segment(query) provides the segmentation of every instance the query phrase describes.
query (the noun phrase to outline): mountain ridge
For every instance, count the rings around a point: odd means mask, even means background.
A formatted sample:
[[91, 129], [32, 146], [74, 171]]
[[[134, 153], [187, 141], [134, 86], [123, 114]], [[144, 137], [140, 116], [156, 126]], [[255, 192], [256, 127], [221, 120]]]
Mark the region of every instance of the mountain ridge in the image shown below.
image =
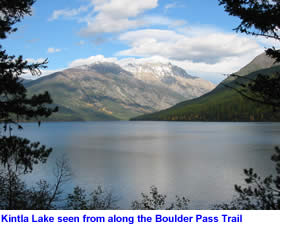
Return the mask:
[[[164, 82], [157, 76], [151, 79], [146, 79], [138, 78], [131, 72], [114, 63], [98, 63], [71, 68], [42, 77], [32, 82], [26, 84], [29, 94], [38, 93], [42, 91], [49, 91], [55, 104], [60, 106], [60, 112], [55, 114], [50, 120], [82, 120], [86, 121], [97, 120], [107, 120], [126, 119], [146, 113], [149, 113], [167, 108], [181, 101], [194, 97], [200, 96], [214, 88], [214, 84], [201, 79], [188, 76], [188, 80], [177, 75], [174, 83], [168, 82]], [[166, 66], [176, 71], [173, 65], [162, 64], [163, 68]]]

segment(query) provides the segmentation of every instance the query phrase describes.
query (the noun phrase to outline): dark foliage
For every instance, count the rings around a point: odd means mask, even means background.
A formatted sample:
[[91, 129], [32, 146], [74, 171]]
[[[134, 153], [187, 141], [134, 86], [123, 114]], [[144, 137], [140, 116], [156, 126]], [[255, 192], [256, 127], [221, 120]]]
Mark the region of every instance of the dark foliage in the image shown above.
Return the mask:
[[63, 189], [63, 185], [70, 179], [70, 170], [68, 166], [68, 160], [64, 157], [56, 160], [55, 170], [53, 174], [55, 183], [50, 185], [46, 180], [42, 179], [37, 182], [35, 186], [30, 187], [26, 185], [22, 179], [23, 171], [13, 169], [9, 167], [0, 171], [0, 210], [48, 210], [60, 208], [62, 203], [64, 199], [63, 195], [64, 193]]
[[23, 172], [32, 171], [34, 164], [38, 164], [39, 162], [44, 163], [47, 159], [52, 150], [53, 149], [46, 149], [45, 146], [40, 146], [40, 142], [32, 143], [27, 139], [21, 138], [14, 136], [7, 137], [3, 136], [0, 140], [0, 161], [3, 166], [11, 169], [12, 166], [15, 167], [15, 171], [24, 169]]
[[90, 193], [88, 197], [86, 190], [76, 186], [74, 189], [73, 193], [68, 195], [66, 208], [68, 209], [75, 210], [108, 210], [119, 209], [116, 205], [117, 200], [113, 195], [111, 192], [107, 192], [100, 186], [97, 187], [97, 189]]
[[[0, 123], [8, 124], [9, 123], [15, 123], [15, 120], [23, 119], [27, 120], [39, 117], [47, 117], [58, 109], [51, 109], [45, 106], [47, 104], [51, 104], [52, 100], [47, 92], [37, 95], [31, 97], [27, 97], [26, 90], [22, 83], [20, 75], [28, 71], [29, 71], [34, 75], [40, 75], [40, 68], [46, 68], [47, 60], [41, 63], [30, 64], [26, 61], [24, 61], [22, 56], [17, 57], [8, 55], [5, 50], [3, 50], [0, 44], [0, 119]], [[21, 20], [26, 15], [31, 13], [31, 7], [35, 0], [1, 0], [0, 11], [0, 38], [5, 39], [7, 35], [18, 30], [12, 26]]]
[[1, 0], [0, 13], [0, 40], [2, 37], [2, 39], [6, 38], [8, 33], [14, 32], [18, 29], [16, 28], [11, 27], [16, 23], [20, 21], [24, 16], [28, 14], [29, 16], [31, 13], [31, 7], [35, 1], [36, 0]]
[[[52, 103], [52, 99], [47, 92], [29, 97], [20, 77], [24, 73], [29, 71], [34, 75], [41, 75], [40, 68], [46, 68], [47, 60], [41, 63], [30, 64], [21, 57], [9, 56], [0, 44], [0, 143], [0, 209], [9, 209], [13, 210], [26, 209], [54, 209], [53, 203], [60, 194], [60, 187], [66, 175], [65, 172], [55, 176], [57, 181], [55, 186], [50, 186], [46, 181], [42, 180], [33, 188], [28, 188], [21, 178], [22, 175], [31, 172], [35, 164], [41, 163], [45, 163], [52, 149], [48, 149], [38, 142], [31, 142], [27, 139], [18, 137], [12, 135], [13, 126], [17, 126], [20, 130], [22, 127], [18, 121], [34, 120], [38, 120], [40, 125], [39, 118], [47, 117], [58, 110], [55, 108], [51, 108], [47, 105]], [[27, 14], [31, 14], [31, 7], [35, 0], [1, 0], [0, 11], [0, 39], [5, 39], [7, 35], [18, 30], [12, 26], [21, 20]], [[65, 166], [59, 166], [60, 171]]]
[[280, 0], [219, 0], [219, 4], [224, 6], [226, 11], [230, 15], [240, 17], [241, 21], [240, 25], [233, 30], [243, 33], [250, 34], [257, 36], [261, 36], [275, 39], [280, 40], [280, 37], [278, 31], [280, 28]]
[[46, 210], [55, 209], [53, 205], [48, 203], [51, 201], [51, 187], [45, 180], [40, 180], [34, 187], [30, 188], [26, 185], [16, 173], [11, 171], [9, 172], [0, 174], [0, 209], [3, 210]]
[[[22, 83], [20, 76], [24, 73], [28, 71], [35, 75], [40, 75], [41, 73], [40, 68], [46, 68], [47, 60], [41, 63], [30, 64], [26, 61], [24, 61], [22, 56], [17, 57], [8, 55], [5, 50], [3, 50], [0, 44], [0, 123], [4, 123], [5, 131], [8, 123], [16, 123], [16, 120], [27, 120], [40, 117], [47, 117], [57, 110], [56, 108], [52, 109], [45, 106], [52, 103], [52, 100], [47, 92], [29, 97], [28, 98], [26, 90]], [[0, 38], [4, 39], [8, 34], [17, 30], [13, 25], [18, 22], [27, 14], [31, 14], [31, 7], [35, 0], [1, 0], [0, 11]]]
[[[235, 30], [239, 32], [267, 38], [271, 38], [276, 40], [280, 40], [280, 0], [219, 0], [219, 4], [224, 6], [229, 15], [240, 17], [241, 21], [240, 25]], [[254, 79], [248, 79], [248, 83], [244, 84], [239, 82], [236, 82], [234, 87], [228, 84], [223, 85], [235, 90], [237, 92], [242, 96], [252, 101], [263, 104], [272, 106], [275, 113], [280, 109], [280, 74], [277, 72], [276, 74], [271, 76], [259, 75]], [[266, 54], [274, 59], [278, 64], [280, 61], [280, 50], [273, 47], [266, 50]], [[236, 76], [233, 74], [232, 76], [244, 78], [242, 76]]]
[[[47, 149], [39, 143], [31, 143], [29, 140], [17, 137], [12, 135], [13, 126], [17, 126], [20, 130], [23, 127], [17, 122], [30, 119], [38, 120], [40, 125], [39, 118], [46, 117], [57, 111], [57, 108], [51, 108], [47, 105], [52, 103], [52, 99], [47, 92], [29, 97], [20, 77], [22, 74], [28, 71], [35, 75], [41, 74], [40, 68], [46, 68], [47, 59], [43, 63], [28, 64], [28, 62], [23, 60], [22, 56], [17, 57], [8, 55], [0, 44], [0, 124], [2, 128], [0, 131], [0, 165], [10, 171], [18, 171], [20, 167], [25, 172], [32, 171], [33, 165], [40, 162], [44, 163], [47, 159], [52, 149]], [[21, 20], [27, 14], [31, 14], [31, 7], [35, 0], [1, 0], [0, 11], [0, 39], [5, 39], [7, 35], [17, 30], [13, 25]]]
[[28, 71], [32, 72], [32, 74], [41, 74], [39, 68], [44, 66], [47, 62], [33, 64], [29, 64], [23, 60], [22, 56], [17, 58], [14, 56], [10, 56], [6, 54], [6, 51], [2, 50], [0, 45], [0, 115], [0, 123], [4, 123], [5, 130], [8, 124], [13, 123], [17, 124], [19, 126], [16, 121], [23, 120], [37, 119], [40, 117], [49, 117], [52, 113], [57, 111], [57, 108], [51, 108], [47, 107], [47, 104], [51, 104], [52, 100], [48, 92], [30, 97], [27, 96], [27, 92], [21, 81], [20, 75]]
[[272, 107], [274, 113], [278, 112], [280, 105], [280, 73], [277, 72], [271, 75], [264, 75], [260, 74], [254, 79], [247, 79], [245, 77], [234, 74], [230, 75], [239, 78], [246, 79], [245, 84], [238, 81], [235, 81], [232, 85], [228, 84], [222, 84], [226, 87], [232, 89], [238, 93], [245, 98], [249, 100], [254, 102]]
[[280, 210], [280, 149], [277, 147], [275, 150], [276, 152], [271, 159], [276, 165], [276, 176], [270, 175], [264, 178], [255, 173], [253, 169], [245, 169], [244, 173], [246, 177], [245, 180], [246, 186], [235, 185], [235, 190], [237, 195], [230, 203], [218, 205], [214, 208], [228, 210]]
[[142, 200], [140, 201], [133, 201], [130, 207], [134, 210], [187, 210], [190, 200], [183, 197], [176, 196], [176, 201], [172, 203], [168, 204], [166, 200], [168, 196], [159, 193], [157, 187], [151, 185], [150, 190], [150, 195], [145, 194], [141, 192]]

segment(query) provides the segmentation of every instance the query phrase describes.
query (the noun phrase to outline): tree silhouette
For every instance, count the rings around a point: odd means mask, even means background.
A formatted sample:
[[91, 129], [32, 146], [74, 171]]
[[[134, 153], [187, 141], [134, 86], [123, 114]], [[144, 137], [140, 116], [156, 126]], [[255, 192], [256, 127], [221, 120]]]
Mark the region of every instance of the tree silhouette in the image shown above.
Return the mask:
[[[219, 0], [220, 5], [224, 5], [225, 9], [230, 15], [239, 17], [241, 21], [240, 25], [235, 30], [239, 32], [256, 36], [260, 36], [280, 41], [280, 0]], [[244, 169], [246, 186], [235, 185], [235, 190], [238, 195], [228, 204], [224, 204], [216, 206], [217, 208], [226, 209], [280, 209], [280, 149], [276, 147], [276, 154], [272, 155], [272, 159], [276, 164], [276, 175], [263, 178], [256, 173], [253, 169]], [[260, 74], [254, 79], [245, 79], [245, 77], [233, 74], [234, 77], [240, 78], [246, 80], [243, 82], [235, 81], [234, 85], [224, 84], [224, 86], [233, 89], [241, 95], [249, 100], [273, 107], [273, 113], [276, 113], [280, 108], [280, 73], [277, 72], [271, 75], [264, 75]], [[276, 63], [280, 63], [280, 50], [273, 47], [266, 49], [266, 54], [274, 59]]]
[[271, 160], [275, 163], [276, 174], [267, 176], [263, 178], [256, 173], [252, 168], [244, 170], [246, 186], [235, 185], [235, 190], [237, 194], [231, 202], [215, 206], [215, 209], [234, 210], [280, 210], [280, 149], [277, 147], [275, 148], [276, 153], [272, 156]]
[[131, 203], [131, 208], [134, 210], [188, 210], [188, 205], [190, 201], [190, 200], [184, 197], [182, 197], [176, 196], [176, 201], [169, 204], [167, 202], [167, 196], [159, 193], [157, 187], [155, 186], [151, 186], [150, 189], [150, 195], [144, 194], [146, 193], [141, 193], [142, 198], [141, 202], [136, 200]]
[[[25, 72], [30, 71], [33, 75], [37, 75], [41, 74], [40, 68], [46, 68], [47, 59], [41, 63], [30, 64], [24, 60], [22, 56], [17, 57], [8, 55], [0, 44], [0, 123], [2, 126], [0, 133], [0, 148], [1, 154], [0, 158], [2, 166], [9, 168], [11, 171], [11, 166], [15, 164], [15, 169], [20, 169], [17, 167], [22, 166], [24, 171], [32, 170], [33, 164], [40, 162], [45, 162], [51, 150], [46, 148], [38, 143], [32, 143], [27, 139], [20, 138], [12, 135], [13, 126], [23, 129], [18, 121], [36, 120], [40, 123], [40, 118], [47, 117], [58, 110], [56, 107], [52, 108], [47, 106], [53, 102], [48, 92], [38, 95], [34, 95], [29, 97], [20, 77]], [[12, 26], [21, 20], [27, 14], [31, 14], [31, 7], [35, 0], [2, 0], [0, 8], [0, 39], [7, 38], [7, 35], [18, 30]]]
[[[24, 183], [20, 180], [19, 175], [32, 171], [34, 164], [46, 162], [49, 155], [52, 150], [42, 146], [39, 142], [33, 143], [27, 139], [13, 136], [12, 132], [15, 127], [22, 129], [20, 121], [36, 120], [40, 125], [40, 120], [51, 115], [52, 113], [57, 111], [56, 107], [48, 107], [53, 102], [48, 92], [44, 92], [43, 94], [28, 96], [27, 91], [22, 82], [21, 75], [29, 71], [34, 75], [41, 75], [40, 69], [46, 67], [47, 59], [41, 63], [36, 63], [30, 64], [20, 56], [16, 57], [7, 53], [0, 44], [0, 139], [0, 147], [1, 185], [1, 197], [8, 197], [6, 203], [5, 209], [18, 209], [20, 205], [24, 207], [25, 198], [23, 196], [27, 196], [27, 190]], [[26, 15], [31, 15], [31, 7], [35, 0], [1, 0], [0, 11], [0, 39], [5, 39], [10, 34], [16, 31], [14, 24], [18, 22]], [[45, 184], [40, 184], [41, 188], [44, 189]]]
[[117, 205], [116, 207], [117, 198], [115, 198], [111, 192], [108, 192], [104, 190], [102, 186], [97, 186], [97, 188], [87, 196], [86, 191], [85, 189], [81, 188], [78, 186], [76, 186], [71, 194], [68, 194], [67, 199], [66, 208], [72, 210], [111, 210], [118, 209]]
[[280, 0], [219, 0], [219, 4], [225, 6], [225, 11], [230, 14], [228, 15], [240, 17], [241, 21], [240, 25], [233, 30], [243, 33], [250, 34], [256, 36], [261, 36], [278, 40], [280, 40], [280, 37], [278, 31], [280, 28]]
[[[219, 0], [219, 4], [224, 6], [225, 10], [230, 15], [239, 17], [241, 19], [241, 23], [233, 30], [243, 33], [273, 39], [279, 41], [280, 39], [280, 0]], [[267, 76], [260, 74], [254, 79], [244, 79], [244, 82], [235, 81], [233, 85], [223, 84], [224, 86], [232, 89], [249, 100], [273, 107], [273, 111], [276, 112], [280, 109], [280, 75], [277, 71], [277, 73]], [[280, 63], [280, 50], [273, 47], [265, 50], [267, 55], [275, 59], [276, 63]], [[238, 76], [232, 73], [232, 76], [242, 79], [245, 78], [242, 76]]]
[[18, 29], [17, 28], [13, 28], [13, 25], [21, 20], [26, 14], [30, 15], [31, 13], [31, 7], [35, 2], [37, 0], [1, 0], [1, 6], [0, 11], [1, 15], [0, 20], [0, 38], [4, 39], [5, 38], [7, 37], [7, 34], [14, 32]]
[[55, 168], [53, 172], [54, 179], [53, 183], [48, 183], [45, 179], [40, 179], [35, 185], [29, 186], [24, 182], [22, 178], [23, 172], [9, 169], [0, 169], [0, 210], [48, 210], [57, 209], [61, 208], [64, 201], [65, 200], [63, 186], [66, 182], [70, 180], [71, 175], [69, 166], [68, 165], [68, 159], [64, 156], [60, 158], [57, 158], [55, 164]]

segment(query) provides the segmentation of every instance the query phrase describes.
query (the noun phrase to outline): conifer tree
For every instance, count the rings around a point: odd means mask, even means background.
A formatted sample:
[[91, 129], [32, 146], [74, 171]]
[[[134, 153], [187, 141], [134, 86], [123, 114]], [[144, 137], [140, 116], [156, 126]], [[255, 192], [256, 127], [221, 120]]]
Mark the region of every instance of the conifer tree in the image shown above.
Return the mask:
[[[219, 4], [224, 6], [225, 10], [229, 15], [239, 17], [242, 22], [233, 30], [250, 35], [257, 36], [280, 41], [280, 0], [219, 0]], [[234, 86], [225, 83], [224, 86], [231, 88], [247, 99], [265, 105], [272, 106], [274, 112], [278, 112], [280, 108], [280, 73], [276, 72], [270, 76], [267, 76], [260, 74], [254, 79], [243, 79], [246, 81], [240, 82], [236, 81]], [[274, 59], [278, 64], [280, 61], [280, 50], [274, 47], [266, 49], [266, 54]], [[233, 74], [234, 77], [245, 78], [242, 76], [238, 76]]]
[[[246, 34], [263, 37], [280, 41], [280, 0], [219, 0], [220, 5], [224, 5], [226, 11], [230, 15], [240, 17], [241, 23], [233, 30]], [[276, 165], [276, 175], [263, 178], [256, 173], [253, 169], [244, 169], [246, 187], [235, 184], [235, 190], [238, 195], [228, 204], [223, 204], [216, 207], [226, 209], [259, 209], [268, 210], [280, 209], [280, 149], [276, 147], [276, 152], [271, 159]], [[276, 72], [270, 76], [260, 74], [254, 79], [246, 79], [244, 83], [237, 82], [235, 86], [223, 85], [233, 89], [245, 98], [255, 102], [273, 107], [273, 113], [277, 113], [280, 109], [280, 73]], [[280, 61], [280, 50], [273, 47], [266, 49], [266, 54], [274, 59], [278, 64]], [[236, 77], [243, 78], [242, 76], [232, 75]]]
[[[40, 68], [46, 68], [47, 60], [41, 63], [30, 64], [20, 56], [16, 57], [7, 53], [0, 44], [0, 124], [1, 128], [0, 133], [0, 164], [8, 170], [17, 169], [21, 168], [24, 172], [31, 171], [34, 163], [45, 162], [51, 151], [38, 143], [32, 143], [27, 139], [20, 138], [12, 135], [12, 131], [15, 126], [22, 129], [19, 121], [36, 120], [40, 122], [40, 118], [47, 117], [57, 110], [57, 108], [52, 108], [47, 105], [53, 103], [48, 91], [38, 95], [28, 96], [27, 91], [22, 82], [21, 75], [29, 70], [34, 75], [41, 75]], [[0, 39], [4, 39], [17, 30], [13, 25], [18, 22], [26, 15], [31, 15], [31, 7], [35, 0], [1, 0], [0, 11]]]

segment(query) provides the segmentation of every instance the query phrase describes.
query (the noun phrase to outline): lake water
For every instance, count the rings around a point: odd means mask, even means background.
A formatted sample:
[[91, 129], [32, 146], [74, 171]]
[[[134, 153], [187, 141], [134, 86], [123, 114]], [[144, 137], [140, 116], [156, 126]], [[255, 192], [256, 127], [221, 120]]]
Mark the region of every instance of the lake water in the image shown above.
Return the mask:
[[234, 193], [234, 184], [242, 184], [244, 179], [243, 168], [253, 168], [263, 176], [274, 172], [274, 166], [270, 160], [276, 146], [280, 144], [280, 123], [219, 123], [197, 122], [133, 122], [121, 121], [119, 122], [77, 122], [43, 123], [40, 128], [34, 123], [23, 124], [24, 128], [20, 135], [28, 137], [34, 141], [38, 141], [54, 149], [51, 159], [46, 164], [35, 169], [33, 173], [33, 179], [44, 178], [50, 179], [53, 159], [64, 154], [69, 158], [72, 172], [72, 182], [67, 186], [67, 190], [71, 190], [72, 185], [78, 185], [90, 191], [100, 184], [111, 191], [119, 199], [118, 204], [121, 209], [129, 209], [131, 202], [140, 198], [140, 192], [148, 193], [150, 186], [155, 184], [161, 193], [167, 194], [169, 200], [174, 199], [175, 195], [184, 196], [191, 200], [191, 209], [208, 209], [214, 204], [231, 200]]

